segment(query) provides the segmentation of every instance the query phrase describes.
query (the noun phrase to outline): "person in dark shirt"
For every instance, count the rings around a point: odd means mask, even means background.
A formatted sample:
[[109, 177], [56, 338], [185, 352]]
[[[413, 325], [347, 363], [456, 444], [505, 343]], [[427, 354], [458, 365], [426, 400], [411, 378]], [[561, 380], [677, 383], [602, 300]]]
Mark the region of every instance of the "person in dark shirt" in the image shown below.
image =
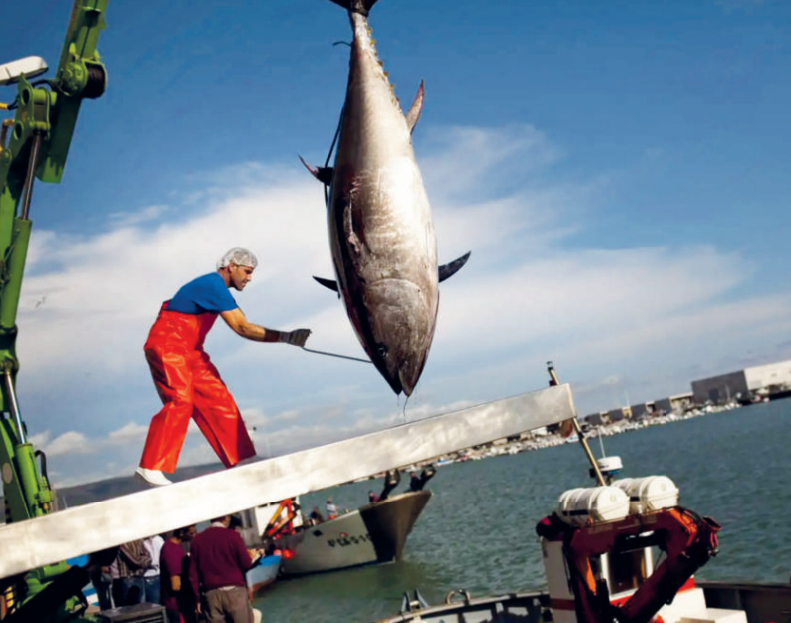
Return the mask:
[[[162, 603], [165, 607], [168, 623], [182, 623], [182, 616], [185, 621], [192, 621], [194, 614], [193, 602], [189, 588], [188, 578], [183, 573], [187, 555], [184, 544], [192, 540], [196, 532], [195, 526], [191, 525], [177, 530], [166, 540], [160, 552], [160, 590]], [[185, 593], [190, 593], [189, 597], [185, 600]], [[185, 602], [191, 605], [185, 608]]]
[[318, 507], [314, 507], [309, 516], [309, 521], [311, 525], [316, 525], [324, 522], [324, 517], [319, 510]]
[[191, 545], [189, 572], [191, 587], [197, 603], [197, 611], [205, 616], [208, 623], [250, 623], [252, 612], [249, 600], [246, 581], [246, 573], [263, 553], [258, 550], [247, 550], [241, 536], [236, 530], [229, 528], [231, 516], [227, 515], [213, 520], [208, 528], [196, 536]]
[[190, 419], [194, 420], [225, 467], [231, 467], [256, 454], [236, 402], [203, 348], [205, 338], [219, 315], [241, 337], [258, 342], [283, 342], [302, 347], [312, 332], [308, 329], [277, 331], [249, 322], [229, 291], [230, 287], [241, 292], [250, 281], [257, 263], [255, 255], [247, 249], [232, 248], [219, 260], [216, 271], [197, 278], [181, 287], [172, 299], [164, 303], [144, 345], [145, 354], [156, 387], [164, 406], [152, 419], [136, 476], [151, 486], [160, 486], [172, 483], [163, 473], [175, 471]]

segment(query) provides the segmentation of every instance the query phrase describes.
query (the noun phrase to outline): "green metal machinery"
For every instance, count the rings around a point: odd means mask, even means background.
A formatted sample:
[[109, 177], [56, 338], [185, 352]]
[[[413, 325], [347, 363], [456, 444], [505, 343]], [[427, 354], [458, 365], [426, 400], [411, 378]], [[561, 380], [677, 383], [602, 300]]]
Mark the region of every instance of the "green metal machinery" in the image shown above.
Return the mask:
[[[53, 494], [47, 479], [45, 456], [29, 442], [16, 391], [16, 377], [20, 367], [16, 352], [17, 314], [31, 230], [30, 209], [35, 178], [46, 183], [59, 183], [62, 178], [71, 141], [82, 101], [102, 96], [106, 86], [106, 73], [96, 48], [99, 33], [105, 26], [105, 12], [109, 0], [75, 0], [55, 77], [49, 80], [28, 81], [48, 69], [42, 58], [32, 57], [0, 66], [0, 86], [16, 84], [14, 101], [0, 105], [0, 289], [0, 470], [2, 476], [6, 522], [18, 522], [53, 511]], [[89, 620], [80, 617], [82, 596], [80, 589], [87, 583], [87, 571], [62, 563], [31, 571], [23, 577], [0, 579], [0, 589], [4, 598], [6, 621], [31, 621]]]

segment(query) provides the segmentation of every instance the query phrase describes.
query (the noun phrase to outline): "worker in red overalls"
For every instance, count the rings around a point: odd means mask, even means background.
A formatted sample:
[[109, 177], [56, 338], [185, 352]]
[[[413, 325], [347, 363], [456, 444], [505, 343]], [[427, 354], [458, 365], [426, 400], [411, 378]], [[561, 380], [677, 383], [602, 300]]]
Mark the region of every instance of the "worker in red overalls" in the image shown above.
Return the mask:
[[253, 253], [243, 248], [233, 248], [226, 253], [218, 263], [217, 271], [197, 278], [180, 288], [171, 300], [164, 303], [145, 343], [144, 350], [154, 382], [164, 406], [152, 419], [136, 476], [152, 486], [171, 484], [162, 472], [173, 473], [187, 432], [189, 421], [193, 419], [224, 465], [231, 467], [256, 453], [235, 401], [203, 347], [205, 337], [219, 315], [238, 335], [251, 340], [265, 342], [282, 342], [303, 347], [311, 332], [308, 328], [281, 332], [248, 322], [228, 289], [243, 290], [251, 279], [258, 260]]

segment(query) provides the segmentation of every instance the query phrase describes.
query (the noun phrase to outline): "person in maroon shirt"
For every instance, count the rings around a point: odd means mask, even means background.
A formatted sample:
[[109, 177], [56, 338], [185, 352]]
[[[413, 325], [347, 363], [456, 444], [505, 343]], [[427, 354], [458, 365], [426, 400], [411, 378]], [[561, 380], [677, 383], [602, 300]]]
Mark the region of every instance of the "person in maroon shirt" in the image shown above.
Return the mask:
[[185, 593], [189, 590], [186, 582], [182, 582], [185, 559], [187, 555], [183, 543], [191, 541], [196, 533], [195, 525], [191, 525], [174, 531], [173, 535], [166, 540], [160, 552], [160, 582], [161, 600], [166, 610], [168, 623], [182, 623], [193, 619], [193, 608], [186, 608], [185, 601], [189, 604], [193, 603], [191, 599], [184, 599]]
[[210, 526], [195, 537], [191, 545], [189, 571], [190, 582], [196, 599], [198, 613], [203, 613], [208, 623], [250, 623], [252, 616], [246, 582], [246, 572], [262, 554], [260, 550], [247, 549], [239, 533], [229, 527], [231, 516], [226, 515], [219, 518], [213, 519]]

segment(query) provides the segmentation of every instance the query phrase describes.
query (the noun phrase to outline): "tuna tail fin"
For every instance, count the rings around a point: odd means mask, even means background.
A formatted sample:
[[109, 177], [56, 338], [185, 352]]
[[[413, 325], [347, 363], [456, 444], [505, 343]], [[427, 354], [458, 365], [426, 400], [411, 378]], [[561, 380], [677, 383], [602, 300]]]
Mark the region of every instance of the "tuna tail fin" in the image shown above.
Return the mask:
[[414, 100], [406, 116], [406, 120], [410, 133], [413, 131], [419, 119], [422, 110], [424, 98], [424, 83], [421, 79], [421, 82]]
[[438, 268], [438, 281], [441, 282], [452, 276], [465, 265], [471, 254], [469, 250], [466, 254], [449, 263], [443, 265]]
[[367, 17], [369, 11], [376, 2], [378, 0], [330, 0], [333, 2], [352, 12], [357, 12]]

